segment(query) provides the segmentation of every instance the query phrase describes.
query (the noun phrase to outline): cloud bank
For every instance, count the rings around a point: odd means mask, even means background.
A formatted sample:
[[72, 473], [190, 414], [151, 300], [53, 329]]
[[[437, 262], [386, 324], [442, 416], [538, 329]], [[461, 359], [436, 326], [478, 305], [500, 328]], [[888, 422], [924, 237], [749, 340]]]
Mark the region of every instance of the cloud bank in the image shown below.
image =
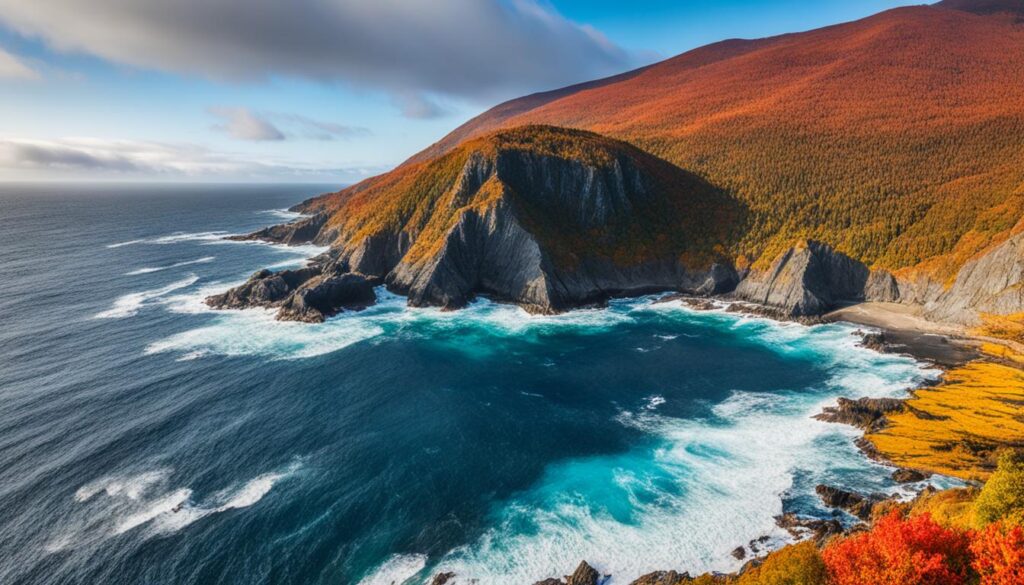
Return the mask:
[[[89, 53], [120, 64], [224, 80], [247, 81], [286, 76], [345, 83], [390, 91], [399, 96], [439, 94], [481, 101], [510, 97], [530, 91], [553, 88], [622, 71], [638, 64], [636, 57], [608, 40], [593, 28], [568, 21], [543, 0], [233, 0], [0, 0], [0, 20], [23, 35], [41, 38], [57, 50]], [[405, 96], [398, 101], [410, 116], [428, 117], [437, 114], [436, 106]]]
[[250, 157], [231, 153], [216, 152], [197, 145], [124, 140], [109, 140], [89, 138], [69, 138], [57, 140], [0, 139], [0, 170], [6, 176], [17, 179], [93, 177], [118, 179], [148, 178], [194, 180], [205, 179], [247, 180], [251, 179], [352, 181], [381, 172], [381, 167], [322, 167], [274, 159], [254, 160]]

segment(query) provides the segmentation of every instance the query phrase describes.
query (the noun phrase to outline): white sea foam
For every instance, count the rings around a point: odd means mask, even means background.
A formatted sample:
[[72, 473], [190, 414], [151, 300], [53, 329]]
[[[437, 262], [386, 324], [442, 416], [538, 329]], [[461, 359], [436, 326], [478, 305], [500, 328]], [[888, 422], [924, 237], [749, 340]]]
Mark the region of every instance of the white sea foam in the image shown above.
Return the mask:
[[111, 537], [130, 532], [137, 533], [143, 538], [178, 531], [201, 519], [230, 510], [247, 508], [261, 501], [278, 482], [295, 474], [301, 467], [301, 461], [297, 460], [281, 470], [263, 474], [245, 482], [230, 486], [196, 502], [193, 488], [169, 485], [172, 470], [164, 468], [131, 475], [105, 477], [84, 485], [75, 492], [74, 499], [81, 507], [81, 514], [61, 526], [61, 531], [52, 538], [45, 550], [52, 552], [88, 543], [95, 543]]
[[298, 212], [293, 212], [286, 208], [282, 208], [280, 209], [270, 209], [261, 211], [260, 213], [272, 216], [278, 219], [289, 221], [297, 219], [303, 216], [303, 214]]
[[[592, 562], [600, 572], [613, 574], [610, 585], [624, 584], [651, 570], [674, 568], [694, 572], [735, 570], [740, 563], [728, 554], [736, 547], [766, 535], [775, 547], [792, 539], [772, 519], [782, 512], [782, 496], [792, 496], [797, 475], [825, 473], [837, 467], [862, 470], [881, 478], [888, 470], [862, 456], [851, 443], [856, 430], [813, 420], [812, 415], [839, 396], [895, 396], [934, 373], [904, 357], [881, 354], [858, 347], [848, 325], [806, 327], [720, 314], [723, 326], [744, 328], [744, 336], [781, 353], [812, 356], [833, 374], [821, 387], [770, 393], [738, 391], [712, 408], [707, 419], [680, 419], [661, 416], [655, 411], [660, 396], [650, 396], [638, 412], [621, 412], [619, 422], [650, 434], [656, 440], [654, 446], [639, 447], [628, 453], [573, 460], [550, 467], [535, 485], [501, 505], [491, 528], [476, 542], [460, 547], [441, 560], [430, 572], [454, 571], [457, 583], [483, 582], [499, 585], [529, 582], [566, 573], [582, 558]], [[649, 310], [639, 305], [630, 310]]]
[[195, 241], [217, 241], [234, 234], [225, 231], [221, 231], [188, 232], [176, 232], [168, 235], [137, 239], [108, 245], [105, 247], [113, 249], [131, 245], [149, 244], [156, 245], [163, 245]]
[[179, 262], [165, 266], [155, 267], [144, 267], [125, 273], [125, 274], [130, 276], [137, 275], [147, 274], [185, 266], [212, 262], [216, 258], [213, 256], [208, 256], [192, 260]]
[[102, 319], [117, 319], [134, 316], [149, 301], [163, 297], [174, 291], [191, 286], [199, 280], [198, 276], [192, 274], [185, 278], [160, 288], [126, 294], [115, 300], [111, 308], [96, 314], [93, 318]]
[[78, 489], [74, 495], [75, 501], [80, 502], [88, 501], [97, 494], [102, 492], [111, 497], [121, 496], [136, 500], [155, 484], [165, 480], [169, 473], [168, 469], [159, 469], [128, 476], [117, 476], [103, 478], [85, 485]]
[[392, 555], [371, 574], [360, 581], [358, 585], [404, 585], [411, 582], [426, 566], [427, 556], [419, 554], [410, 554], [406, 555]]

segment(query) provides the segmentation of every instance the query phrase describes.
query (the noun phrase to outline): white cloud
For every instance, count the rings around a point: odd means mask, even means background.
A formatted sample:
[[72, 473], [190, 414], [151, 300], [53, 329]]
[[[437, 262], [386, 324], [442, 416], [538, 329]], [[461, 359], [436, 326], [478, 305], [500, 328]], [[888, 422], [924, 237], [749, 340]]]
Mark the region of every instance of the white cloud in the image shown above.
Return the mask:
[[[488, 101], [616, 73], [637, 65], [637, 57], [617, 46], [592, 28], [571, 22], [542, 0], [205, 0], [0, 0], [0, 20], [23, 35], [39, 37], [58, 50], [84, 52], [127, 65], [229, 80], [257, 80], [281, 75], [328, 81], [339, 81], [406, 95], [442, 95]], [[413, 116], [437, 113], [416, 104], [404, 109]]]
[[232, 137], [240, 140], [255, 141], [280, 141], [285, 139], [285, 135], [275, 126], [265, 119], [255, 114], [247, 108], [237, 107], [213, 107], [209, 109], [210, 113], [222, 119], [223, 123], [214, 126], [215, 129], [225, 132]]
[[40, 77], [37, 71], [28, 66], [19, 58], [1, 49], [0, 50], [0, 79], [23, 79], [32, 80]]
[[68, 138], [56, 140], [0, 139], [0, 170], [10, 179], [110, 178], [210, 179], [246, 180], [251, 179], [352, 181], [383, 171], [381, 167], [325, 167], [270, 158], [260, 159], [236, 153], [216, 152], [197, 145], [125, 140], [110, 140], [91, 138]]
[[313, 119], [303, 115], [275, 112], [256, 112], [244, 107], [215, 106], [207, 109], [210, 113], [223, 121], [213, 126], [214, 129], [225, 133], [238, 140], [251, 141], [281, 141], [292, 138], [304, 138], [318, 140], [333, 140], [337, 138], [348, 138], [370, 135], [369, 129], [357, 126], [350, 126]]

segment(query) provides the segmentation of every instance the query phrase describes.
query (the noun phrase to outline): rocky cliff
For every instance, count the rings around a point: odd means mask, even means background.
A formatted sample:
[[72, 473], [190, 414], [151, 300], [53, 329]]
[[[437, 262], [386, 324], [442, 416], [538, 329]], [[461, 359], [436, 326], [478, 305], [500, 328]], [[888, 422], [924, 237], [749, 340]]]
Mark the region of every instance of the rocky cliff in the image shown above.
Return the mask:
[[871, 271], [863, 264], [818, 241], [804, 241], [781, 254], [768, 270], [750, 272], [735, 290], [735, 297], [769, 306], [788, 316], [807, 316], [820, 315], [841, 303], [867, 300], [891, 302], [899, 300], [899, 290], [895, 278], [887, 271]]
[[745, 218], [741, 207], [728, 195], [690, 173], [628, 145], [587, 132], [547, 127], [526, 127], [501, 132], [476, 140], [437, 160], [417, 166], [403, 176], [388, 177], [327, 199], [313, 199], [298, 208], [313, 215], [294, 223], [262, 230], [246, 237], [288, 243], [311, 241], [331, 245], [330, 260], [312, 267], [315, 276], [257, 274], [249, 283], [210, 300], [214, 306], [289, 306], [308, 286], [323, 286], [320, 280], [353, 272], [386, 282], [389, 288], [407, 295], [412, 306], [462, 307], [478, 293], [517, 303], [534, 312], [554, 312], [620, 295], [669, 290], [711, 295], [731, 290], [739, 280], [722, 248]]

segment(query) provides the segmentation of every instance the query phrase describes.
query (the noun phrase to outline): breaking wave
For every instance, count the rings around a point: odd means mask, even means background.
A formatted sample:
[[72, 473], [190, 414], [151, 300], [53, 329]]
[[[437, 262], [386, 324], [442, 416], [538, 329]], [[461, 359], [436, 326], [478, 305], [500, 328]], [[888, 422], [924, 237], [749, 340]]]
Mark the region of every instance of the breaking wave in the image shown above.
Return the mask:
[[212, 262], [216, 258], [212, 256], [207, 256], [198, 259], [187, 261], [178, 262], [170, 265], [158, 267], [145, 267], [130, 271], [124, 274], [130, 276], [147, 274], [172, 269], [185, 266]]
[[112, 307], [93, 316], [97, 319], [117, 319], [129, 317], [136, 315], [140, 309], [150, 301], [163, 297], [177, 290], [189, 287], [196, 283], [200, 279], [194, 273], [183, 279], [159, 288], [130, 293], [122, 296], [115, 300]]

